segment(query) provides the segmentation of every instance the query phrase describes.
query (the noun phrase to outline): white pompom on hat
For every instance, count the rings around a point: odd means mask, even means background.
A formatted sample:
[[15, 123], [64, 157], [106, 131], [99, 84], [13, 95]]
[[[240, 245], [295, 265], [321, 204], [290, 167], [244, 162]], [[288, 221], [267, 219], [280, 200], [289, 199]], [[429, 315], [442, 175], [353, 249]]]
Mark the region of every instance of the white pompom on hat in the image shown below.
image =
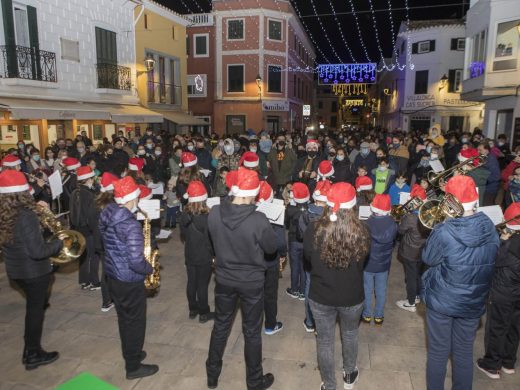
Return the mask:
[[343, 182], [339, 182], [332, 185], [327, 198], [327, 204], [331, 209], [330, 221], [335, 222], [337, 221], [337, 213], [339, 209], [352, 209], [356, 204], [356, 190], [351, 184]]

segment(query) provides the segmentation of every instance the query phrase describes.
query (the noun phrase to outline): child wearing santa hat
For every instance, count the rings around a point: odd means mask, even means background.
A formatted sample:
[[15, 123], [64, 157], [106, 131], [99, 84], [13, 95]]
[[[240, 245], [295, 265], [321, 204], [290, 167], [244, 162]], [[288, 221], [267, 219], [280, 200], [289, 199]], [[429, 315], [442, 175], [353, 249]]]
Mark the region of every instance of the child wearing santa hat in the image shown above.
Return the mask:
[[210, 308], [208, 302], [208, 290], [212, 269], [212, 259], [214, 255], [208, 232], [208, 219], [209, 209], [206, 203], [208, 196], [205, 186], [201, 181], [196, 180], [189, 183], [185, 196], [188, 202], [182, 211], [179, 222], [181, 234], [181, 240], [184, 244], [185, 263], [187, 275], [187, 294], [189, 313], [189, 318], [194, 319], [199, 315], [199, 322], [204, 323], [214, 319], [214, 313], [210, 313]]
[[[366, 222], [371, 238], [371, 242], [370, 253], [365, 265], [364, 274], [364, 281], [365, 299], [362, 317], [363, 322], [370, 324], [373, 318], [375, 325], [382, 325], [384, 320], [384, 307], [386, 300], [386, 289], [391, 262], [394, 244], [397, 234], [397, 225], [390, 215], [391, 209], [391, 200], [389, 195], [385, 194], [376, 194], [371, 204], [371, 208], [372, 214]], [[372, 308], [372, 300], [375, 292], [375, 309]]]

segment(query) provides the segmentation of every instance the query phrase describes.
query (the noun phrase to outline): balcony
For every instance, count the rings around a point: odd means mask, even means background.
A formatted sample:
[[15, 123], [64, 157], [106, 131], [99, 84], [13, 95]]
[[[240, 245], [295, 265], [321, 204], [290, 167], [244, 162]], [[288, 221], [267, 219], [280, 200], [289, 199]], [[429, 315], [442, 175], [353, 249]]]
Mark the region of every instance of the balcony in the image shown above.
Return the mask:
[[104, 89], [109, 89], [129, 91], [131, 90], [131, 68], [114, 64], [102, 63], [96, 64], [97, 74], [97, 88]]
[[56, 58], [55, 53], [28, 47], [20, 46], [8, 45], [6, 46], [0, 46], [0, 78], [6, 78], [11, 79], [13, 78], [57, 83]]
[[168, 84], [159, 82], [147, 81], [147, 99], [148, 103], [178, 105], [182, 105], [182, 86], [172, 84]]

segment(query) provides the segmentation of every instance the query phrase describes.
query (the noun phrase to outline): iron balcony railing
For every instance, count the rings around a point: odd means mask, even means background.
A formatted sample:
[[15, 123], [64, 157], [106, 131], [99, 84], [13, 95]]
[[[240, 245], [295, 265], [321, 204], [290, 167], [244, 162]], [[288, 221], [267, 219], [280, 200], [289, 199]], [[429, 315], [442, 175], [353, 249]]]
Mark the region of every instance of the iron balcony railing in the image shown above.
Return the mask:
[[56, 57], [55, 53], [38, 49], [34, 47], [29, 47], [14, 45], [5, 45], [0, 47], [0, 78], [17, 78], [31, 80], [50, 82], [57, 82]]
[[114, 64], [102, 63], [96, 64], [97, 74], [97, 87], [100, 88], [123, 90], [131, 91], [131, 68]]
[[182, 104], [182, 86], [177, 85], [158, 82], [148, 81], [147, 84], [147, 99], [149, 103], [170, 104], [174, 105], [178, 105]]

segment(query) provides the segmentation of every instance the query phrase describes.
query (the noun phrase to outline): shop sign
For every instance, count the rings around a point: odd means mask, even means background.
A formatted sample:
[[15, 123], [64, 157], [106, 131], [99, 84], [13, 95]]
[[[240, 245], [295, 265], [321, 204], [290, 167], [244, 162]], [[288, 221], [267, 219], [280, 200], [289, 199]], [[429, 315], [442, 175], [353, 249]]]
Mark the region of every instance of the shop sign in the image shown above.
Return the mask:
[[289, 102], [285, 100], [276, 100], [278, 101], [274, 101], [264, 102], [262, 104], [262, 110], [265, 111], [289, 111]]
[[435, 95], [431, 94], [424, 94], [422, 95], [417, 95], [407, 96], [405, 106], [405, 108], [423, 108], [431, 106], [433, 106], [436, 104]]
[[310, 116], [311, 114], [311, 105], [303, 105], [303, 116]]

